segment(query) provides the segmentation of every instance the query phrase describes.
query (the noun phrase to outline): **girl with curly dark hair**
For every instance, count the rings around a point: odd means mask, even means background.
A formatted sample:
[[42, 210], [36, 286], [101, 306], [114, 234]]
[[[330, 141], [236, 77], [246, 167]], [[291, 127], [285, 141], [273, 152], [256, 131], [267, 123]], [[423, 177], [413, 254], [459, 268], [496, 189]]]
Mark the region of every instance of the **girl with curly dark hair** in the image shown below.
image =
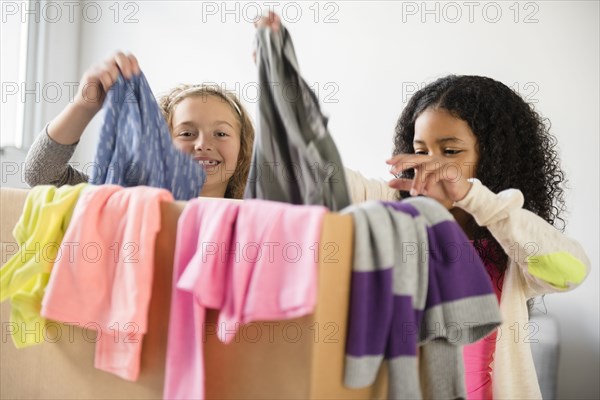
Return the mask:
[[[432, 83], [415, 93], [402, 113], [396, 127], [394, 157], [388, 161], [397, 177], [388, 182], [363, 177], [360, 173], [346, 168], [345, 173], [352, 204], [372, 200], [396, 200], [410, 196], [423, 195], [436, 199], [448, 209], [472, 241], [488, 270], [499, 301], [503, 322], [496, 333], [465, 348], [464, 357], [468, 398], [542, 399], [528, 340], [529, 335], [527, 300], [543, 294], [570, 290], [578, 286], [588, 275], [590, 262], [579, 244], [565, 236], [552, 225], [563, 222], [560, 214], [564, 209], [563, 188], [564, 176], [559, 165], [555, 139], [550, 135], [548, 126], [535, 110], [510, 88], [492, 79], [478, 76], [447, 76]], [[279, 19], [272, 18], [271, 29], [277, 29]]]
[[[529, 346], [523, 339], [528, 327], [527, 300], [546, 293], [570, 290], [582, 283], [589, 270], [589, 261], [579, 245], [566, 237], [552, 225], [565, 223], [560, 214], [564, 209], [563, 189], [564, 175], [560, 168], [555, 140], [550, 134], [547, 122], [511, 88], [490, 78], [475, 76], [448, 76], [437, 80], [415, 93], [400, 116], [396, 128], [394, 157], [388, 161], [397, 177], [389, 182], [389, 186], [400, 191], [399, 197], [422, 195], [434, 198], [447, 207], [472, 241], [485, 263], [497, 293], [504, 323], [492, 336], [466, 347], [464, 353], [468, 398], [541, 398], [540, 391]], [[522, 329], [522, 336], [514, 333]]]

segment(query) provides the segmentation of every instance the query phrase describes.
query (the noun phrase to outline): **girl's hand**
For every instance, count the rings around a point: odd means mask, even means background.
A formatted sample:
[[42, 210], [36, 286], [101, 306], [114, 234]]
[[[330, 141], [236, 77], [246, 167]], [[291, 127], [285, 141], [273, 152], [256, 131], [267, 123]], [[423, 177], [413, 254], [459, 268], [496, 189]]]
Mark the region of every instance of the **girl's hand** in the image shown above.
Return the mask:
[[264, 27], [268, 27], [276, 32], [280, 30], [281, 22], [280, 17], [275, 13], [270, 10], [267, 16], [263, 16], [257, 21], [254, 24], [256, 28]]
[[80, 82], [79, 88], [74, 100], [74, 105], [81, 110], [94, 114], [98, 112], [101, 108], [107, 92], [116, 81], [120, 72], [126, 79], [130, 79], [133, 75], [137, 75], [141, 72], [136, 57], [130, 54], [126, 54], [118, 52], [104, 62], [90, 67], [84, 74]]
[[465, 167], [444, 158], [426, 155], [416, 154], [400, 154], [386, 161], [387, 164], [392, 165], [390, 172], [396, 176], [405, 171], [410, 169], [414, 169], [414, 179], [402, 178], [395, 178], [388, 182], [389, 186], [398, 190], [408, 191], [412, 196], [423, 195], [433, 198], [437, 200], [449, 209], [455, 201], [460, 201], [466, 196], [472, 185], [467, 179], [472, 175], [465, 172]]
[[[267, 16], [263, 16], [257, 21], [254, 24], [257, 29], [261, 27], [267, 27], [276, 32], [280, 30], [281, 25], [281, 21], [279, 16], [270, 10]], [[253, 51], [252, 57], [255, 64], [256, 64], [256, 51]]]

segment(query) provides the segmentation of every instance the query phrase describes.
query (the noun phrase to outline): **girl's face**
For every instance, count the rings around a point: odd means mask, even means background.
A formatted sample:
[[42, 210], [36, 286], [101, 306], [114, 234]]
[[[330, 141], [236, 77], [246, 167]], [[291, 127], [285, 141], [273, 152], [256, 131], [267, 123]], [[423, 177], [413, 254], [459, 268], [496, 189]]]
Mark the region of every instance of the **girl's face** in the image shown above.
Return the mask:
[[[450, 167], [441, 169], [440, 173], [448, 173], [452, 179], [465, 179], [474, 177], [479, 157], [476, 137], [466, 122], [451, 115], [447, 110], [428, 108], [418, 116], [415, 122], [415, 133], [413, 143], [415, 153], [440, 157], [450, 162]], [[453, 201], [447, 199], [441, 203], [448, 209], [452, 208]]]
[[184, 153], [191, 154], [197, 161], [205, 166], [207, 177], [200, 196], [207, 197], [223, 197], [228, 183], [236, 169], [241, 142], [241, 125], [230, 105], [223, 99], [214, 95], [201, 95], [185, 98], [174, 107], [172, 119], [172, 136], [175, 147]]

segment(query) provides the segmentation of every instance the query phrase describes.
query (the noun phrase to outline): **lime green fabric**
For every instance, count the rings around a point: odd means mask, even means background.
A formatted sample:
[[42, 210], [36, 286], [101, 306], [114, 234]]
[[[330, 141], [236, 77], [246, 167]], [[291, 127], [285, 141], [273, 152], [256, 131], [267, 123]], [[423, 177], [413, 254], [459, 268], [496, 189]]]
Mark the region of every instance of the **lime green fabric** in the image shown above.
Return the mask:
[[[572, 284], [578, 284], [583, 281], [587, 274], [587, 267], [577, 258], [567, 252], [558, 252], [540, 256], [532, 256], [527, 258], [528, 272], [532, 275], [549, 283], [558, 288], [568, 289]], [[570, 266], [567, 268], [564, 266]]]
[[82, 183], [75, 186], [58, 187], [45, 185], [32, 188], [28, 195], [20, 218], [13, 230], [13, 235], [20, 246], [19, 251], [9, 259], [0, 270], [0, 302], [10, 298], [12, 307], [10, 332], [15, 346], [19, 348], [41, 343], [45, 320], [40, 314], [41, 303], [52, 267], [57, 257], [69, 255], [60, 253], [59, 249], [65, 232], [68, 226], [75, 206], [81, 192], [88, 184]]

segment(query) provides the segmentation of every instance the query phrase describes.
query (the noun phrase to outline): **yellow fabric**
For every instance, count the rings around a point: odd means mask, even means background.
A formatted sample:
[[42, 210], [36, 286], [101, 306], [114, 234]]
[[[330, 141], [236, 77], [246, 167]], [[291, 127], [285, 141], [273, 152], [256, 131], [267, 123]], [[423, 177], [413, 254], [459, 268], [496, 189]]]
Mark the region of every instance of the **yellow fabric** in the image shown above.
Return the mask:
[[40, 314], [41, 303], [45, 288], [48, 282], [52, 267], [57, 256], [68, 256], [59, 253], [59, 247], [72, 215], [73, 210], [81, 192], [89, 184], [84, 183], [74, 186], [63, 186], [59, 188], [52, 186], [36, 186], [29, 192], [20, 218], [13, 231], [13, 235], [20, 246], [19, 252], [12, 256], [0, 270], [0, 302], [10, 298], [12, 307], [11, 314], [11, 325], [8, 329], [16, 347], [20, 348], [41, 343], [45, 320]]
[[[532, 256], [527, 258], [528, 272], [532, 275], [547, 282], [560, 289], [566, 289], [570, 287], [570, 284], [580, 284], [586, 276], [587, 272], [586, 267], [581, 261], [569, 253], [565, 252], [557, 252], [555, 253], [538, 256]], [[569, 268], [565, 268], [561, 266], [569, 266]]]

